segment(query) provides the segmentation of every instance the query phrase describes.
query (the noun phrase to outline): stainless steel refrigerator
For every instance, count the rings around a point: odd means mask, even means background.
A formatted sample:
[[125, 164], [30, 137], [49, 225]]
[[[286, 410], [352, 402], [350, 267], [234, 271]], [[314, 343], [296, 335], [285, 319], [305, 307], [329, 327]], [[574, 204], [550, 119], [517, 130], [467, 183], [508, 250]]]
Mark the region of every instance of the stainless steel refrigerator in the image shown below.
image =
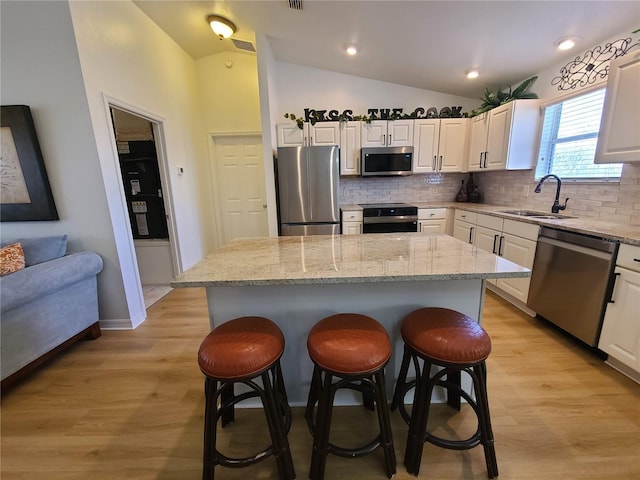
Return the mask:
[[276, 161], [278, 188], [278, 198], [280, 234], [284, 236], [303, 235], [340, 234], [339, 213], [339, 147], [337, 146], [279, 147]]

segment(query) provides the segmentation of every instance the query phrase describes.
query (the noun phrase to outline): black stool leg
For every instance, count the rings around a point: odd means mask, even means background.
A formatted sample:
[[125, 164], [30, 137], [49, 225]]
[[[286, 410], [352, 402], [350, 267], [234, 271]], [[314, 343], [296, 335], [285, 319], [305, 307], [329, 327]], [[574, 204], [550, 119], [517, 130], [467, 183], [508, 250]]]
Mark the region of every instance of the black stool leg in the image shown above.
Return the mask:
[[305, 417], [309, 430], [312, 435], [315, 435], [315, 424], [314, 411], [315, 405], [318, 400], [321, 390], [322, 385], [321, 372], [319, 368], [314, 365], [314, 367], [307, 403], [305, 410]]
[[280, 363], [279, 359], [275, 366], [273, 375], [274, 381], [274, 387], [278, 402], [285, 424], [285, 430], [287, 434], [290, 430], [292, 421], [291, 409], [289, 404]]
[[371, 411], [375, 411], [375, 392], [373, 392], [368, 388], [364, 382], [361, 382], [362, 389], [363, 405], [366, 408]]
[[452, 407], [459, 411], [460, 411], [461, 407], [461, 397], [460, 393], [461, 383], [461, 371], [458, 370], [447, 374], [447, 382], [456, 385], [451, 387], [447, 387], [447, 404]]
[[235, 420], [235, 412], [233, 403], [230, 403], [234, 396], [234, 384], [231, 382], [224, 385], [221, 389], [221, 405], [223, 406], [222, 411], [221, 420], [222, 418], [221, 424], [223, 428]]
[[408, 346], [405, 343], [404, 347], [404, 351], [400, 370], [398, 378], [396, 384], [392, 401], [391, 407], [391, 411], [393, 411], [399, 407], [404, 398], [403, 393], [404, 384], [406, 383], [406, 378], [411, 357], [411, 353]]
[[205, 408], [204, 431], [203, 466], [203, 472], [202, 476], [203, 480], [214, 480], [214, 468], [216, 464], [215, 458], [217, 415], [217, 394], [216, 396], [217, 381], [211, 379], [207, 377], [205, 380]]
[[384, 369], [380, 369], [374, 376], [376, 400], [382, 447], [384, 452], [387, 475], [390, 479], [396, 472], [396, 461], [390, 421], [388, 405], [386, 397], [385, 381], [384, 374]]
[[322, 480], [324, 476], [326, 461], [329, 449], [329, 440], [334, 392], [332, 385], [332, 375], [325, 371], [323, 384], [318, 405], [318, 408], [311, 463], [309, 476], [310, 480]]
[[284, 423], [281, 409], [279, 405], [275, 388], [277, 380], [274, 376], [274, 384], [273, 386], [268, 372], [264, 372], [261, 377], [263, 383], [264, 393], [262, 396], [265, 414], [270, 432], [274, 455], [276, 459], [280, 480], [291, 480], [295, 478], [295, 472], [292, 460]]
[[417, 380], [409, 431], [405, 455], [405, 465], [408, 472], [418, 476], [426, 433], [432, 393], [435, 383], [431, 381], [430, 374], [431, 364], [425, 360], [421, 374]]
[[476, 395], [476, 400], [478, 407], [478, 418], [480, 429], [481, 440], [484, 450], [486, 463], [487, 467], [488, 477], [493, 478], [498, 476], [498, 472], [497, 461], [495, 452], [494, 439], [491, 425], [488, 401], [486, 385], [486, 365], [484, 362], [472, 368], [478, 380], [474, 382], [474, 388]]

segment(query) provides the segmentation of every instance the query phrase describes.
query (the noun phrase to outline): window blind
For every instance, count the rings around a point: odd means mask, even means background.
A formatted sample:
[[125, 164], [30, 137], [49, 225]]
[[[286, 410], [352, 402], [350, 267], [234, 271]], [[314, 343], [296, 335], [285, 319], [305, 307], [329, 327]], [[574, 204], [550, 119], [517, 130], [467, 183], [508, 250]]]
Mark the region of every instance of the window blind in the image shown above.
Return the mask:
[[606, 165], [594, 164], [595, 151], [600, 125], [605, 92], [604, 88], [588, 92], [583, 95], [573, 97], [565, 101], [550, 105], [545, 108], [538, 165], [536, 169], [536, 179], [552, 172], [564, 179], [568, 178], [577, 179], [619, 178], [622, 170], [622, 164], [610, 164]]

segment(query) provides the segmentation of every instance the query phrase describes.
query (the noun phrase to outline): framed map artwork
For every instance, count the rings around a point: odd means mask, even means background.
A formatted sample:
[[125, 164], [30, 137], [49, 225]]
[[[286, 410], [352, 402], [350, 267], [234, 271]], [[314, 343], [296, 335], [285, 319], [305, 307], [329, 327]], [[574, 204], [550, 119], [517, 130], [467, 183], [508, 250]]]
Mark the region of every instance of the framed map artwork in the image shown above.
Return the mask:
[[28, 221], [47, 221], [59, 219], [44, 164], [31, 113], [30, 107], [22, 105], [2, 106], [0, 114], [0, 221], [5, 222]]

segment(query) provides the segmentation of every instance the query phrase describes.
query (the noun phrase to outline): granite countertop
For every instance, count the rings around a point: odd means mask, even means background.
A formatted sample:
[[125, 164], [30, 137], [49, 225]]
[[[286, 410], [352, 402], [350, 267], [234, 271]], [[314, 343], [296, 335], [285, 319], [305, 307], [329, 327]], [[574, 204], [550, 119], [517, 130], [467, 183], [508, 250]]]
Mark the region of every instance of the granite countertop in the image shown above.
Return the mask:
[[296, 236], [237, 239], [224, 246], [175, 278], [170, 285], [175, 287], [237, 286], [382, 282], [386, 281], [453, 280], [518, 277], [530, 277], [530, 270], [507, 260], [467, 244], [447, 235], [414, 233], [393, 234]]
[[[600, 237], [611, 240], [634, 245], [640, 245], [640, 225], [630, 225], [603, 221], [586, 217], [555, 219], [541, 219], [502, 213], [501, 210], [518, 210], [518, 207], [486, 204], [451, 202], [410, 202], [418, 208], [453, 208], [505, 218], [538, 225]], [[353, 211], [362, 210], [361, 205], [341, 205], [341, 209], [345, 211]]]

